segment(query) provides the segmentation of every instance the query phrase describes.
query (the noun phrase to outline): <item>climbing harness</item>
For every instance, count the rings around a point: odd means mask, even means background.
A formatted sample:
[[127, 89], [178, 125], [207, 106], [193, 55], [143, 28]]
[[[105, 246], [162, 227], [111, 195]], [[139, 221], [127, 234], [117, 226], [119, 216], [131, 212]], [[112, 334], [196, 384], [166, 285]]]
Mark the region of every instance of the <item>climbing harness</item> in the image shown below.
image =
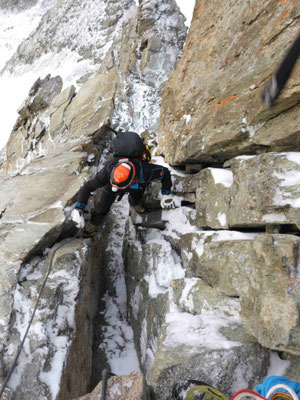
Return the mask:
[[13, 361], [12, 365], [6, 378], [2, 386], [0, 393], [0, 399], [4, 391], [13, 372], [16, 366], [18, 359], [23, 348], [28, 333], [34, 318], [41, 296], [51, 271], [54, 258], [55, 255], [60, 248], [62, 248], [65, 243], [66, 242], [61, 242], [54, 250], [50, 258], [49, 265], [49, 267], [45, 278], [41, 288], [37, 299], [35, 305], [32, 315], [29, 322], [25, 333], [22, 341], [18, 348], [16, 355]]

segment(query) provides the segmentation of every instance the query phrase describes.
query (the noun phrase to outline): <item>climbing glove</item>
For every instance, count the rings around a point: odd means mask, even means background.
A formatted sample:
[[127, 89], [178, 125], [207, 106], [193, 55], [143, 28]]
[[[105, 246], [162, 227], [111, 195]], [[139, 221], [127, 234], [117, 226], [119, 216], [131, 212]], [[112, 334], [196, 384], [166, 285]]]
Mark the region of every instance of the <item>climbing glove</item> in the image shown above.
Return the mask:
[[160, 204], [162, 209], [174, 209], [176, 207], [174, 199], [171, 198], [167, 195], [162, 195], [162, 198]]
[[75, 224], [78, 229], [83, 229], [85, 225], [85, 222], [83, 214], [83, 210], [76, 208], [72, 211], [71, 215], [71, 219]]

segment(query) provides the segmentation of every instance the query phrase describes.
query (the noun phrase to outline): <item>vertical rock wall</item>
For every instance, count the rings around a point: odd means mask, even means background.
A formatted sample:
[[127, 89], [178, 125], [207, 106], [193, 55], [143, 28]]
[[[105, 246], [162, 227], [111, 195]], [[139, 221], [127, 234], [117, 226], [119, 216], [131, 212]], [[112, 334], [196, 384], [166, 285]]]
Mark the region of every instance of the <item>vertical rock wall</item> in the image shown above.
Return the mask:
[[252, 154], [272, 150], [278, 151], [299, 149], [299, 62], [296, 66], [282, 94], [274, 107], [268, 111], [262, 103], [260, 96], [271, 75], [280, 62], [288, 47], [299, 32], [299, 20], [300, 6], [298, 1], [290, 1], [285, 4], [277, 0], [259, 1], [239, 1], [220, 5], [218, 1], [203, 1], [197, 0], [193, 20], [187, 39], [183, 54], [176, 70], [167, 84], [163, 95], [160, 124], [160, 151], [165, 154], [167, 161], [173, 164], [183, 164], [188, 161], [216, 163], [243, 154]]
[[180, 56], [186, 32], [182, 16], [173, 0], [163, 5], [157, 1], [141, 1], [138, 10], [134, 1], [71, 2], [62, 0], [44, 16], [38, 28], [23, 42], [14, 56], [7, 64], [4, 72], [20, 71], [28, 64], [36, 65], [47, 53], [59, 58], [68, 49], [87, 59], [92, 59], [99, 68], [93, 76], [85, 76], [75, 85], [66, 87], [60, 76], [39, 77], [33, 85], [28, 96], [18, 110], [19, 115], [0, 161], [0, 235], [1, 239], [0, 300], [0, 366], [1, 382], [6, 377], [24, 333], [57, 241], [61, 247], [53, 262], [53, 270], [49, 277], [17, 368], [9, 383], [17, 399], [67, 399], [85, 394], [90, 388], [92, 369], [93, 320], [103, 285], [102, 268], [99, 262], [101, 251], [101, 235], [94, 240], [62, 239], [63, 220], [69, 216], [82, 183], [97, 172], [100, 157], [104, 162], [109, 152], [111, 136], [102, 126], [112, 120], [121, 127], [141, 129], [144, 125], [153, 132], [158, 125], [158, 113], [162, 89]]
[[[252, 388], [263, 379], [276, 356], [282, 368], [273, 373], [299, 380], [299, 371], [295, 366], [299, 360], [299, 301], [300, 297], [299, 264], [299, 129], [300, 125], [299, 112], [299, 61], [296, 65], [281, 95], [272, 108], [267, 109], [261, 100], [261, 93], [293, 40], [299, 33], [300, 4], [296, 1], [281, 2], [276, 0], [224, 2], [197, 0], [192, 23], [181, 58], [164, 89], [160, 114], [158, 147], [168, 163], [185, 170], [186, 174], [173, 170], [173, 192], [180, 198], [195, 202], [196, 210], [188, 208], [162, 213], [165, 230], [147, 230], [149, 219], [138, 222], [135, 218], [136, 230], [130, 224], [126, 252], [131, 310], [130, 315], [135, 331], [143, 369], [158, 398], [166, 400], [171, 398], [171, 385], [185, 378], [205, 380], [230, 396], [240, 388]], [[169, 262], [170, 268], [164, 268]]]
[[[102, 126], [109, 121], [121, 129], [147, 130], [154, 142], [160, 114], [159, 148], [169, 162], [176, 165], [194, 164], [194, 171], [210, 165], [191, 177], [173, 171], [174, 189], [178, 203], [183, 198], [196, 203], [196, 209], [185, 207], [166, 212], [157, 211], [160, 224], [144, 226], [138, 218], [129, 220], [124, 250], [130, 319], [134, 329], [136, 346], [147, 382], [161, 400], [169, 400], [173, 384], [185, 378], [204, 379], [229, 395], [244, 386], [252, 387], [266, 375], [276, 350], [292, 361], [287, 375], [297, 380], [300, 372], [294, 367], [300, 355], [299, 330], [299, 221], [298, 217], [299, 161], [298, 144], [299, 64], [295, 69], [281, 97], [273, 109], [266, 110], [260, 100], [260, 92], [283, 55], [285, 48], [299, 30], [299, 3], [290, 1], [285, 6], [274, 0], [227, 3], [221, 4], [215, 1], [197, 1], [192, 24], [181, 59], [165, 88], [165, 82], [174, 69], [181, 54], [186, 32], [181, 15], [174, 1], [141, 0], [137, 9], [133, 1], [113, 2], [72, 2], [64, 0], [45, 15], [39, 27], [20, 47], [18, 52], [6, 66], [6, 71], [15, 70], [27, 63], [35, 63], [48, 52], [59, 53], [64, 49], [75, 51], [84, 58], [93, 60], [100, 68], [94, 76], [85, 76], [75, 85], [65, 87], [59, 76], [38, 79], [22, 106], [0, 166], [1, 253], [0, 288], [0, 371], [2, 379], [6, 376], [20, 341], [56, 242], [60, 241], [63, 247], [59, 250], [19, 366], [10, 384], [19, 399], [64, 399], [84, 395], [90, 388], [92, 349], [92, 322], [101, 288], [101, 231], [93, 242], [70, 239], [61, 242], [62, 223], [71, 210], [81, 183], [97, 172], [99, 159], [106, 160], [111, 136]], [[163, 90], [162, 110], [160, 103]]]

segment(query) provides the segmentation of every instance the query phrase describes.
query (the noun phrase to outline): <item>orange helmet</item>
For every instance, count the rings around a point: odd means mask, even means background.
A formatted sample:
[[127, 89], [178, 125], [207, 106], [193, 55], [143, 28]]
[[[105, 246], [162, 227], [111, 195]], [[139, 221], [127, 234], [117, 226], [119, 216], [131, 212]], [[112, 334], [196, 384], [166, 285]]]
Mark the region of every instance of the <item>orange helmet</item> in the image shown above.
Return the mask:
[[111, 173], [110, 182], [112, 186], [112, 191], [116, 192], [117, 191], [129, 187], [134, 181], [136, 173], [135, 168], [133, 163], [128, 160], [120, 162], [113, 168], [113, 169]]

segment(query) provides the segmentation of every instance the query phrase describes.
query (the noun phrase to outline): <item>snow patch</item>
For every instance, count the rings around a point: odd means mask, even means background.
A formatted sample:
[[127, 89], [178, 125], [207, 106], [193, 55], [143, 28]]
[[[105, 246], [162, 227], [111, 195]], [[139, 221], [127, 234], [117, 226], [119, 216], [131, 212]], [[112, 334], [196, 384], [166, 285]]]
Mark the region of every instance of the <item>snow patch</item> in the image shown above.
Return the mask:
[[267, 375], [262, 381], [267, 377], [272, 376], [285, 376], [286, 373], [290, 365], [290, 361], [288, 360], [281, 360], [277, 352], [271, 351], [270, 352], [270, 364]]
[[175, 279], [182, 279], [185, 275], [185, 271], [181, 264], [180, 259], [171, 246], [169, 242], [161, 238], [157, 238], [157, 234], [152, 238], [150, 233], [147, 238], [147, 243], [153, 250], [153, 260], [152, 264], [147, 272], [145, 279], [148, 283], [148, 290], [149, 294], [152, 298], [156, 298], [160, 294], [166, 293], [170, 288], [171, 281]]
[[223, 230], [219, 231], [216, 231], [215, 234], [212, 239], [212, 242], [225, 241], [248, 240], [252, 240], [257, 236], [260, 234], [256, 233], [246, 233], [235, 231], [230, 231]]
[[177, 170], [173, 168], [167, 163], [165, 161], [163, 157], [161, 156], [154, 156], [151, 161], [151, 162], [155, 164], [159, 164], [160, 165], [168, 168], [172, 176], [178, 176], [183, 177], [187, 176], [187, 174], [178, 170]]
[[224, 213], [219, 212], [217, 216], [218, 221], [220, 222], [221, 226], [224, 226], [222, 227], [226, 226], [227, 220], [226, 214]]
[[[292, 169], [287, 169], [283, 172], [274, 172], [273, 176], [279, 180], [279, 183], [276, 188], [275, 194], [273, 200], [273, 205], [284, 206], [290, 205], [291, 207], [298, 208], [300, 207], [299, 189], [300, 181], [300, 173], [299, 169], [294, 168]], [[294, 163], [298, 166], [300, 165], [300, 153], [294, 153], [284, 153], [283, 156], [290, 161]]]
[[210, 171], [213, 177], [215, 184], [221, 184], [225, 186], [226, 187], [231, 187], [233, 184], [233, 175], [232, 171], [224, 169], [214, 168], [208, 168]]
[[177, 4], [179, 7], [181, 12], [182, 12], [186, 19], [185, 24], [188, 28], [190, 25], [192, 20], [194, 7], [195, 5], [195, 0], [176, 0]]
[[244, 133], [245, 130], [248, 131], [250, 139], [254, 136], [257, 131], [264, 126], [266, 122], [264, 122], [259, 124], [253, 125], [249, 125], [246, 118], [244, 118], [243, 117], [242, 122], [245, 126], [245, 127], [241, 129]]
[[[167, 234], [177, 239], [181, 235], [186, 233], [197, 232], [202, 230], [194, 226], [190, 225], [189, 218], [196, 218], [196, 209], [192, 210], [184, 207], [180, 207], [174, 210], [162, 210], [162, 219], [168, 223], [166, 224], [167, 230]], [[174, 198], [176, 203], [177, 196], [171, 196]], [[176, 221], [176, 224], [173, 222]]]
[[[196, 348], [206, 348], [215, 350], [220, 349], [228, 349], [242, 345], [238, 342], [228, 341], [219, 331], [221, 327], [227, 327], [231, 323], [235, 323], [238, 321], [234, 318], [227, 318], [214, 314], [194, 315], [184, 312], [180, 312], [176, 306], [172, 305], [169, 312], [166, 316], [166, 322], [167, 326], [166, 333], [166, 337], [164, 341], [164, 346], [174, 347], [183, 345]], [[188, 343], [186, 339], [188, 336]]]
[[185, 307], [191, 312], [194, 308], [194, 303], [191, 291], [194, 286], [198, 281], [198, 279], [196, 278], [186, 278], [185, 281], [185, 286], [182, 292], [181, 296], [179, 300], [179, 304]]
[[188, 124], [189, 120], [190, 122], [191, 116], [192, 115], [183, 115], [181, 118], [182, 121], [186, 123], [184, 124]]
[[[110, 283], [113, 288], [112, 293], [106, 293], [102, 299], [105, 303], [105, 308], [104, 317], [105, 323], [101, 327], [103, 340], [99, 347], [104, 351], [112, 372], [118, 375], [126, 375], [133, 371], [139, 371], [140, 369], [133, 338], [133, 330], [129, 325], [126, 318], [127, 314], [127, 297], [122, 251], [127, 217], [129, 212], [129, 205], [124, 202], [115, 203], [110, 212], [112, 226], [110, 230], [110, 235], [108, 239], [108, 244], [105, 251], [109, 254], [105, 272], [106, 278]], [[139, 291], [135, 292], [136, 298], [136, 314], [138, 311], [138, 301]]]
[[238, 160], [241, 161], [245, 161], [253, 158], [257, 156], [254, 155], [246, 155], [242, 156], [238, 156], [234, 158]]
[[300, 166], [300, 152], [287, 152], [289, 153], [285, 153], [286, 158], [290, 161]]
[[287, 218], [285, 214], [283, 213], [272, 213], [268, 214], [264, 214], [262, 217], [262, 221], [269, 223], [277, 223], [282, 222], [282, 223], [287, 221]]
[[213, 231], [208, 231], [204, 232], [194, 236], [191, 244], [192, 250], [194, 250], [199, 258], [201, 257], [204, 251], [204, 245], [206, 240], [208, 236], [210, 236], [214, 235], [215, 232]]
[[101, 349], [105, 352], [106, 356], [112, 372], [117, 375], [126, 375], [133, 371], [139, 371], [139, 365], [133, 341], [133, 332], [131, 328], [123, 319], [114, 299], [110, 295], [105, 295], [104, 299], [106, 304], [104, 317], [106, 324], [102, 329], [104, 338], [99, 347]]
[[146, 359], [146, 353], [148, 337], [147, 328], [147, 320], [145, 319], [143, 319], [142, 323], [140, 341], [141, 357], [141, 361], [144, 365], [144, 363]]
[[48, 372], [41, 371], [39, 375], [39, 379], [48, 386], [52, 395], [52, 400], [56, 399], [58, 393], [60, 388], [60, 379], [62, 374], [66, 359], [67, 353], [71, 343], [66, 337], [62, 336], [56, 336], [52, 338], [52, 343], [56, 350], [52, 359], [50, 366], [50, 371]]

